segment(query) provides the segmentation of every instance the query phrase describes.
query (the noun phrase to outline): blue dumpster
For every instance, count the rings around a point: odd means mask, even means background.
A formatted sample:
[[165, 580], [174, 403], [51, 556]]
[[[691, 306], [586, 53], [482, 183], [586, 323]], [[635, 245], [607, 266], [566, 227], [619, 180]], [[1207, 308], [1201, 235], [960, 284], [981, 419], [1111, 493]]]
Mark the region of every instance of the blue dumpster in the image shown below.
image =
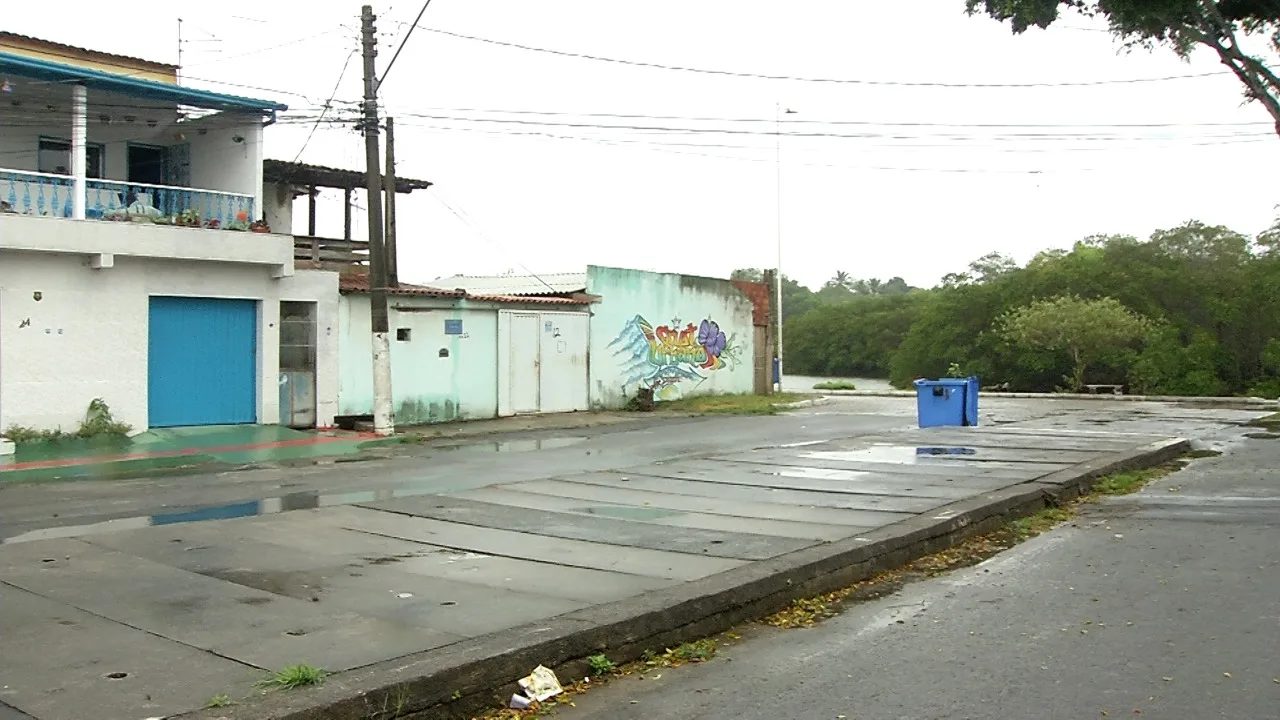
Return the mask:
[[967, 378], [946, 378], [934, 380], [917, 379], [914, 384], [917, 390], [918, 420], [919, 427], [960, 426], [978, 426], [978, 377]]

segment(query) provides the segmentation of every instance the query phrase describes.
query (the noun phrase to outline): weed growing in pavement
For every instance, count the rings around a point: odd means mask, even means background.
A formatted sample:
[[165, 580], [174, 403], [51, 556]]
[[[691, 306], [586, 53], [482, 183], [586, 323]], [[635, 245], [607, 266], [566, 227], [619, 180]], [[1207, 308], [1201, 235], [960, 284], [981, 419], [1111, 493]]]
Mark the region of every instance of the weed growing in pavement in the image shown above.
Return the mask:
[[295, 689], [301, 687], [319, 685], [323, 683], [327, 673], [322, 669], [304, 663], [289, 666], [274, 672], [270, 676], [256, 683], [257, 687], [267, 690], [274, 689]]
[[588, 664], [591, 670], [593, 676], [601, 676], [613, 673], [617, 668], [614, 662], [608, 658], [606, 654], [598, 654], [588, 658]]
[[232, 701], [229, 695], [225, 694], [220, 694], [212, 696], [207, 702], [205, 707], [209, 708], [217, 708], [226, 707], [232, 704]]

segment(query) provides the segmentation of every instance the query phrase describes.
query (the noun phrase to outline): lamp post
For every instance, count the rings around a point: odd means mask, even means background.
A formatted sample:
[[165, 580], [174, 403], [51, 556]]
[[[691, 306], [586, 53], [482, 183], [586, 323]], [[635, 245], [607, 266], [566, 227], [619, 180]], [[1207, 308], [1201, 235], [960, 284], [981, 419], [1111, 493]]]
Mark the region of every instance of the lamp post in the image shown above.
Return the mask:
[[[777, 388], [780, 394], [783, 390], [783, 357], [782, 340], [783, 322], [782, 318], [783, 306], [782, 243], [782, 179], [780, 118], [784, 113], [779, 103], [775, 103], [775, 150], [776, 228], [777, 264], [775, 281], [776, 285], [776, 326], [777, 348]], [[784, 114], [797, 114], [793, 109], [787, 109]]]

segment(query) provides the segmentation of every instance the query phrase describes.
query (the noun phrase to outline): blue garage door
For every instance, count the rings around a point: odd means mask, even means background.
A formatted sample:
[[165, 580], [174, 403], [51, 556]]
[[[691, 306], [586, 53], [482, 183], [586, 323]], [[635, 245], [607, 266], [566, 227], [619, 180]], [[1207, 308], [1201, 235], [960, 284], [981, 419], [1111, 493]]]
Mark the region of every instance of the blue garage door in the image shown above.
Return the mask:
[[257, 419], [256, 377], [257, 373], [257, 301], [158, 296], [150, 298], [148, 376], [149, 426], [168, 427], [254, 423]]

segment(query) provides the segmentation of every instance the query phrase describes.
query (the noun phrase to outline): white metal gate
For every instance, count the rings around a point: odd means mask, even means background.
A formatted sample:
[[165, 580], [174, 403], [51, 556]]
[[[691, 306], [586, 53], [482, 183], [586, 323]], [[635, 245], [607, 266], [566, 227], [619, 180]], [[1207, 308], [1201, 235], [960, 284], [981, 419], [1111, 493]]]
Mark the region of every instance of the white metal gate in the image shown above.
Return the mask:
[[588, 372], [589, 316], [584, 313], [502, 311], [499, 315], [499, 415], [584, 411], [588, 409]]

